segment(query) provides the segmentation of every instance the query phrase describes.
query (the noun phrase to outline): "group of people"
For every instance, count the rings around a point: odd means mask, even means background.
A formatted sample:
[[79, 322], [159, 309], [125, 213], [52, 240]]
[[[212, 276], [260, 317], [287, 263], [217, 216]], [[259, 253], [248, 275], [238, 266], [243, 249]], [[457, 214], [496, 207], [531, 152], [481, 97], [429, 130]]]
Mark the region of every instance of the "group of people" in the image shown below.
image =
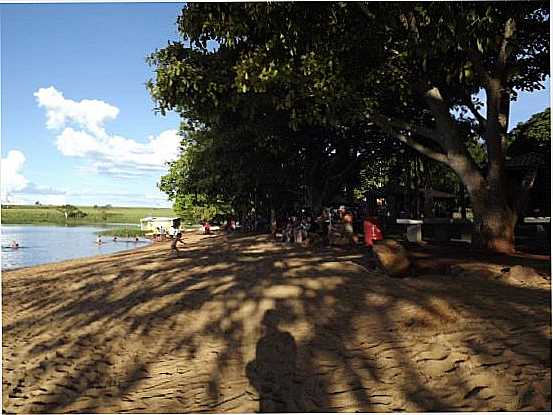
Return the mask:
[[[300, 218], [293, 216], [288, 218], [282, 230], [282, 242], [295, 242], [300, 243], [308, 239], [308, 234], [312, 227], [312, 220], [310, 216]], [[276, 231], [275, 236], [276, 238]]]
[[280, 240], [284, 242], [294, 242], [301, 243], [309, 239], [316, 238], [322, 239], [323, 243], [333, 245], [357, 245], [359, 241], [358, 233], [364, 232], [368, 234], [365, 237], [365, 242], [367, 246], [372, 246], [372, 239], [382, 239], [380, 226], [375, 219], [367, 216], [363, 222], [363, 230], [355, 229], [355, 215], [353, 210], [349, 209], [344, 206], [340, 206], [337, 210], [324, 208], [320, 215], [313, 220], [310, 215], [294, 216], [289, 216], [278, 226], [276, 221], [272, 225], [272, 232], [274, 240]]
[[[324, 209], [316, 219], [302, 211], [302, 216], [288, 216], [278, 226], [275, 220], [271, 225], [271, 232], [274, 239], [289, 243], [302, 243], [312, 238], [319, 238], [331, 245], [357, 245], [359, 241], [358, 232], [354, 229], [355, 219], [354, 212], [342, 205], [338, 210]], [[368, 216], [363, 221], [361, 233], [365, 233], [364, 242], [368, 247], [372, 247], [373, 241], [383, 237], [380, 225], [376, 219]], [[179, 253], [178, 245], [184, 245], [181, 232], [177, 230], [172, 236], [171, 253]], [[232, 232], [235, 228], [235, 222], [230, 216], [224, 228], [225, 232]], [[210, 234], [210, 224], [206, 221], [202, 223], [204, 234]]]

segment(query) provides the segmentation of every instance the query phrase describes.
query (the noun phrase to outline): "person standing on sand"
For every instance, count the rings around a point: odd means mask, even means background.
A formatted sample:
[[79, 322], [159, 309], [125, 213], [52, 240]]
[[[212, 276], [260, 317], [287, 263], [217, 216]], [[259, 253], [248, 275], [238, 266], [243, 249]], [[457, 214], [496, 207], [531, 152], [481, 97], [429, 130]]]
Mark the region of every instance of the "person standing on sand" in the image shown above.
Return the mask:
[[352, 245], [357, 245], [358, 239], [354, 231], [353, 225], [354, 221], [354, 217], [351, 211], [346, 209], [344, 205], [339, 208], [341, 219], [343, 223], [344, 227], [344, 233], [346, 237]]
[[178, 232], [175, 236], [171, 243], [171, 254], [178, 254], [179, 250], [178, 251], [177, 245], [180, 241], [181, 245], [184, 245], [184, 242], [182, 240], [182, 233], [180, 232]]

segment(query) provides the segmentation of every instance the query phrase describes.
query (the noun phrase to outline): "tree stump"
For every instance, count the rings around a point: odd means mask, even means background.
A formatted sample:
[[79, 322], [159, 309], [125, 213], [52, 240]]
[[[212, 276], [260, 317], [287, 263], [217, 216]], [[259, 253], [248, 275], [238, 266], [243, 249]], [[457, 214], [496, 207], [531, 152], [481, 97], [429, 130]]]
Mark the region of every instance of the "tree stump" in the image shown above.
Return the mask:
[[407, 252], [403, 246], [398, 241], [387, 239], [376, 241], [373, 248], [378, 267], [392, 277], [405, 277], [409, 275], [411, 268], [411, 261], [409, 260]]

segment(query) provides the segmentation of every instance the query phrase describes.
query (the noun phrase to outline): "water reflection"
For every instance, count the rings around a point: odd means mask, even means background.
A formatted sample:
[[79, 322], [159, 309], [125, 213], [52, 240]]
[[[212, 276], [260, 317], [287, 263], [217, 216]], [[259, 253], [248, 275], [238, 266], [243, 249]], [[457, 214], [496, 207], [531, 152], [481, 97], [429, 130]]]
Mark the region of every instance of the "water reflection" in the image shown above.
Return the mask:
[[[2, 248], [1, 265], [2, 270], [79, 258], [112, 253], [136, 248], [142, 246], [150, 241], [141, 238], [137, 243], [133, 238], [118, 238], [117, 242], [112, 241], [112, 237], [103, 237], [100, 245], [96, 244], [96, 233], [105, 229], [101, 227], [83, 226], [72, 227], [52, 226], [20, 225], [1, 225], [1, 244]], [[20, 248], [11, 248], [12, 241], [17, 241]]]

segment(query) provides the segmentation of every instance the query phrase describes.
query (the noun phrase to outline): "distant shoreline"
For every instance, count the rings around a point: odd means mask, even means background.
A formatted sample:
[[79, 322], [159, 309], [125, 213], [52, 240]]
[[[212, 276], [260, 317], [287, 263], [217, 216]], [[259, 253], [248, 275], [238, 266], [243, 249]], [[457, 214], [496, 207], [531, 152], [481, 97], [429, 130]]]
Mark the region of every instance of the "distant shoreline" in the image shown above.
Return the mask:
[[68, 216], [66, 219], [63, 207], [57, 206], [31, 205], [1, 205], [1, 225], [66, 225], [72, 226], [87, 225], [100, 225], [129, 226], [133, 224], [139, 225], [142, 218], [149, 216], [175, 216], [174, 211], [170, 208], [128, 207], [96, 206], [75, 206], [68, 210]]

